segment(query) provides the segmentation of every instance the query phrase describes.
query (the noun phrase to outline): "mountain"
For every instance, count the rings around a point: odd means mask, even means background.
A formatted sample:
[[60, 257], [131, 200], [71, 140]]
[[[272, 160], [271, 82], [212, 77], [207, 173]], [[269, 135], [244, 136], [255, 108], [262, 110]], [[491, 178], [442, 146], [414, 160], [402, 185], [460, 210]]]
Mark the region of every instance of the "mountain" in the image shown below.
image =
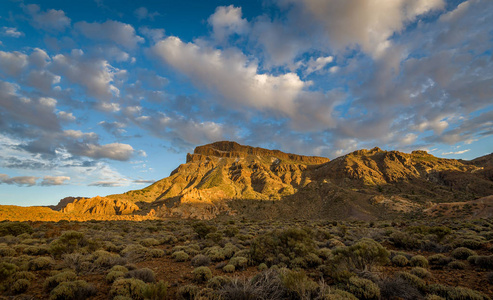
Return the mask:
[[[462, 207], [479, 198], [493, 195], [493, 153], [470, 161], [438, 158], [424, 151], [414, 151], [410, 153], [377, 149], [356, 151], [332, 160], [321, 157], [299, 155], [241, 145], [234, 142], [217, 142], [195, 148], [193, 154], [187, 154], [186, 163], [181, 165], [168, 176], [143, 189], [130, 191], [122, 194], [91, 198], [65, 198], [56, 208], [66, 216], [79, 215], [109, 216], [138, 216], [142, 218], [185, 218], [210, 219], [225, 215], [260, 219], [297, 218], [336, 219], [362, 219], [391, 218], [406, 214], [415, 215], [424, 214], [437, 215], [436, 211], [445, 211], [447, 207]], [[462, 210], [465, 216], [475, 216], [475, 207], [484, 207], [492, 198], [484, 198], [470, 209]]]

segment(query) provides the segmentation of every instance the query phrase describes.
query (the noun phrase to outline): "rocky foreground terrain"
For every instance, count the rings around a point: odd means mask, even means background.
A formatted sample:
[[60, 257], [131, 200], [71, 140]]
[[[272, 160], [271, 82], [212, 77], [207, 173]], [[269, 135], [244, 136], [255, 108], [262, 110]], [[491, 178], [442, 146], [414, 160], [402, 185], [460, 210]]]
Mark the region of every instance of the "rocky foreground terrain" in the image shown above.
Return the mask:
[[70, 219], [137, 219], [176, 218], [209, 219], [224, 216], [233, 216], [257, 219], [297, 218], [302, 219], [347, 219], [370, 220], [391, 218], [404, 215], [415, 216], [426, 214], [441, 217], [491, 217], [493, 210], [493, 185], [493, 154], [469, 161], [438, 158], [423, 151], [414, 151], [409, 154], [396, 151], [385, 151], [378, 148], [356, 151], [331, 161], [327, 158], [299, 155], [241, 145], [234, 142], [217, 142], [195, 148], [194, 154], [188, 154], [186, 162], [173, 171], [170, 175], [141, 190], [134, 190], [122, 194], [91, 198], [65, 198], [56, 206], [40, 208], [44, 213], [26, 213], [27, 208], [8, 206], [0, 207], [0, 219], [16, 220], [36, 219], [47, 220]]

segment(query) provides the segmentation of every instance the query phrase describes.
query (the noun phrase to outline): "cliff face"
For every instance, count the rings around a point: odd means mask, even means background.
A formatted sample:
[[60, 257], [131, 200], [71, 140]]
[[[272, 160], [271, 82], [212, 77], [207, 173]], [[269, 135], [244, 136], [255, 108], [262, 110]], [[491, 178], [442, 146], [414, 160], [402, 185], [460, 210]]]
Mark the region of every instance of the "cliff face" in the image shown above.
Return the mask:
[[386, 151], [376, 148], [369, 150], [359, 150], [333, 160], [321, 157], [305, 156], [240, 145], [234, 142], [219, 142], [197, 147], [193, 154], [188, 154], [186, 163], [179, 166], [168, 176], [143, 189], [130, 191], [123, 194], [87, 199], [64, 199], [63, 203], [63, 214], [105, 216], [136, 216], [211, 219], [221, 215], [234, 215], [252, 218], [295, 218], [365, 219], [386, 218], [404, 213], [424, 211], [441, 203], [466, 202], [493, 194], [493, 154], [470, 161], [438, 158], [423, 151], [404, 153], [396, 151]]

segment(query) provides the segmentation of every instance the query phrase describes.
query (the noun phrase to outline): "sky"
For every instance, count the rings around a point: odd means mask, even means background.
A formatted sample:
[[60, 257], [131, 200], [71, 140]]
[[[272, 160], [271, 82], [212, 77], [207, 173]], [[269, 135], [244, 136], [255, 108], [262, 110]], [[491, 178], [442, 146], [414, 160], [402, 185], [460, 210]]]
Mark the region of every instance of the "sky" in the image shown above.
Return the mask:
[[471, 159], [493, 152], [493, 0], [268, 0], [230, 1], [221, 0], [141, 1], [119, 0], [72, 1], [50, 0], [1, 0], [0, 5], [0, 204], [27, 205], [50, 205], [67, 196], [102, 196], [142, 188], [170, 174], [196, 146], [223, 140], [299, 154], [324, 156], [332, 159], [359, 149], [376, 147], [407, 152], [421, 148], [438, 157]]

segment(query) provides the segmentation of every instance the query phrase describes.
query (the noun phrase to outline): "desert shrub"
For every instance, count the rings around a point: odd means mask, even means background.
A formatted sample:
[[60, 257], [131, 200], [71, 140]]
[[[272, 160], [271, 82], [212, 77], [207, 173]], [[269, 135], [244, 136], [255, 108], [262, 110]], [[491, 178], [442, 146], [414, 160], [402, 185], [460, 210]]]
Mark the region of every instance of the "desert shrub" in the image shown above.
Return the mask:
[[172, 254], [172, 258], [176, 261], [181, 262], [185, 261], [189, 259], [189, 255], [184, 251], [177, 251]]
[[387, 278], [379, 282], [379, 286], [381, 291], [381, 295], [382, 299], [396, 299], [409, 300], [420, 299], [422, 298], [421, 294], [416, 287], [412, 285], [406, 280], [400, 277], [395, 277], [391, 278]]
[[19, 271], [12, 275], [13, 280], [24, 279], [28, 279], [26, 280], [31, 281], [35, 279], [36, 277], [32, 272], [26, 271]]
[[314, 253], [308, 253], [304, 258], [305, 261], [307, 266], [311, 268], [314, 268], [322, 264], [323, 262], [323, 261], [319, 256]]
[[337, 289], [330, 289], [330, 290], [325, 296], [323, 299], [328, 300], [359, 300], [354, 295], [346, 291], [341, 290]]
[[335, 264], [344, 265], [349, 271], [356, 270], [371, 270], [374, 266], [383, 265], [389, 262], [390, 253], [379, 243], [370, 239], [365, 238], [352, 245], [347, 247], [340, 247], [333, 250]]
[[217, 246], [215, 246], [206, 249], [205, 253], [211, 260], [216, 262], [219, 261], [226, 259], [225, 253], [224, 252], [222, 248]]
[[420, 278], [424, 279], [429, 278], [431, 277], [431, 273], [426, 269], [421, 267], [415, 267], [410, 270], [410, 273], [419, 277]]
[[77, 275], [72, 271], [71, 270], [67, 270], [54, 275], [47, 278], [46, 279], [43, 285], [44, 289], [48, 291], [51, 291], [61, 283], [63, 282], [74, 281], [77, 279]]
[[391, 260], [392, 264], [399, 267], [403, 267], [407, 265], [408, 265], [409, 261], [405, 256], [401, 255], [395, 255]]
[[399, 248], [406, 249], [415, 249], [420, 247], [421, 243], [421, 241], [409, 233], [397, 231], [397, 232], [392, 233], [389, 237], [394, 246]]
[[49, 252], [49, 248], [46, 246], [29, 246], [25, 248], [24, 247], [23, 253], [25, 254], [34, 256], [43, 255], [47, 254]]
[[30, 285], [30, 281], [26, 279], [18, 279], [12, 284], [10, 288], [13, 294], [20, 294], [26, 292]]
[[143, 281], [148, 283], [152, 283], [156, 281], [154, 272], [151, 269], [147, 268], [141, 268], [143, 269], [138, 269], [129, 271], [125, 276], [127, 278], [132, 278], [139, 279]]
[[462, 270], [466, 268], [467, 266], [464, 262], [453, 260], [455, 261], [451, 261], [447, 266], [452, 269]]
[[430, 294], [426, 296], [425, 299], [426, 300], [446, 300], [446, 299], [437, 295], [431, 294]]
[[146, 285], [142, 280], [131, 278], [121, 278], [123, 279], [118, 279], [113, 283], [110, 292], [111, 297], [122, 296], [128, 297], [132, 299], [138, 299], [136, 300], [144, 299], [143, 293]]
[[210, 225], [205, 222], [200, 221], [191, 225], [194, 231], [196, 232], [200, 239], [202, 239], [206, 238], [206, 235], [213, 232], [217, 231], [217, 227]]
[[143, 295], [145, 299], [154, 300], [161, 300], [168, 299], [169, 293], [168, 288], [169, 290], [169, 284], [164, 282], [163, 280], [158, 281], [160, 282], [147, 284], [144, 288], [143, 293]]
[[14, 249], [10, 247], [5, 244], [0, 244], [0, 257], [7, 257], [14, 256], [16, 255], [16, 251]]
[[264, 263], [260, 263], [262, 264], [259, 264], [257, 268], [259, 271], [263, 271], [268, 269], [268, 266]]
[[198, 267], [193, 270], [193, 276], [194, 280], [200, 283], [203, 282], [205, 282], [212, 278], [212, 272], [209, 268], [205, 266], [200, 266], [202, 267]]
[[475, 238], [470, 237], [463, 239], [459, 239], [454, 242], [454, 247], [464, 247], [470, 249], [476, 249], [476, 250], [481, 248], [485, 242], [485, 241], [481, 239], [483, 237], [479, 237], [479, 236]]
[[159, 241], [157, 239], [153, 238], [147, 238], [145, 239], [144, 239], [139, 242], [142, 246], [147, 247], [159, 245]]
[[98, 250], [93, 253], [89, 259], [92, 261], [92, 270], [106, 270], [116, 265], [121, 265], [126, 263], [126, 259], [120, 257], [120, 255], [113, 253], [108, 252], [104, 250]]
[[211, 232], [206, 235], [205, 238], [212, 241], [216, 243], [218, 243], [222, 240], [223, 236], [223, 234], [219, 232]]
[[476, 255], [476, 252], [468, 248], [462, 247], [460, 247], [455, 249], [451, 252], [451, 256], [456, 259], [465, 260], [470, 256], [475, 255]]
[[129, 261], [133, 262], [137, 262], [145, 260], [148, 253], [148, 249], [145, 247], [139, 244], [131, 244], [126, 247], [121, 251], [121, 255]]
[[429, 255], [428, 260], [431, 265], [438, 266], [444, 266], [451, 262], [452, 260], [453, 259], [442, 254], [436, 254], [431, 256], [430, 257]]
[[291, 294], [291, 298], [305, 299], [309, 299], [313, 298], [318, 287], [318, 284], [316, 283], [307, 276], [305, 272], [301, 271], [296, 271], [285, 269], [280, 273], [280, 278], [283, 285], [286, 290]]
[[230, 259], [229, 264], [233, 265], [237, 269], [244, 269], [246, 268], [248, 263], [248, 259], [244, 257], [234, 257]]
[[200, 289], [198, 286], [189, 284], [190, 285], [185, 285], [180, 287], [176, 293], [177, 299], [189, 300], [190, 299], [195, 299], [197, 294], [199, 293]]
[[409, 262], [411, 266], [416, 267], [421, 267], [425, 268], [428, 267], [429, 262], [427, 258], [421, 255], [416, 255], [412, 257]]
[[239, 229], [235, 226], [227, 226], [223, 231], [224, 235], [228, 237], [232, 237], [238, 234], [239, 233]]
[[271, 269], [260, 273], [255, 276], [250, 280], [246, 279], [234, 278], [224, 285], [218, 290], [218, 294], [224, 299], [289, 299], [291, 298], [283, 284], [280, 277], [279, 271]]
[[200, 254], [199, 254], [195, 256], [194, 256], [191, 261], [191, 265], [194, 267], [205, 266], [207, 266], [211, 264], [211, 260], [208, 256]]
[[72, 253], [88, 244], [83, 233], [75, 231], [68, 231], [63, 233], [59, 238], [50, 243], [49, 248], [49, 252], [53, 255], [57, 257], [67, 253]]
[[233, 273], [236, 269], [236, 267], [235, 266], [231, 264], [229, 264], [225, 265], [222, 269], [225, 273]]
[[225, 276], [214, 276], [208, 281], [207, 286], [207, 287], [212, 288], [217, 290], [218, 289], [230, 282], [231, 280], [229, 277]]
[[438, 239], [439, 241], [452, 232], [452, 229], [448, 227], [444, 226], [432, 226], [420, 225], [418, 226], [410, 226], [406, 228], [406, 231], [413, 233], [415, 233], [425, 235], [435, 235]]
[[112, 271], [109, 271], [105, 278], [105, 279], [108, 283], [112, 283], [116, 280], [120, 278], [123, 278], [127, 272], [119, 271], [114, 270], [116, 271], [110, 270]]
[[374, 283], [370, 280], [354, 276], [350, 278], [347, 286], [347, 290], [354, 295], [359, 299], [365, 299], [369, 300], [373, 299], [378, 300], [380, 297], [380, 288]]
[[471, 265], [476, 266], [482, 269], [488, 269], [486, 270], [493, 269], [493, 255], [488, 256], [478, 255], [473, 255], [468, 258], [468, 261]]
[[282, 254], [292, 259], [305, 256], [309, 253], [315, 251], [315, 243], [306, 230], [298, 228], [290, 228], [285, 230], [276, 230], [257, 236], [252, 242], [250, 249], [250, 254], [253, 261], [259, 263], [266, 262], [268, 258], [275, 258]]
[[226, 259], [228, 259], [234, 256], [237, 251], [239, 250], [238, 247], [237, 247], [231, 243], [227, 243], [223, 248], [222, 250], [224, 254]]
[[24, 233], [28, 233], [29, 234], [33, 233], [33, 228], [28, 224], [20, 222], [4, 222], [0, 223], [0, 235], [1, 237], [9, 235], [16, 236], [18, 236]]
[[97, 292], [96, 288], [92, 285], [82, 280], [75, 281], [63, 282], [56, 287], [51, 291], [49, 300], [71, 300], [86, 299], [96, 294]]
[[8, 278], [17, 271], [18, 267], [14, 264], [5, 262], [0, 262], [0, 281], [2, 281]]
[[486, 277], [487, 281], [489, 284], [493, 284], [493, 272], [489, 272]]
[[417, 276], [407, 272], [397, 272], [395, 275], [395, 277], [400, 278], [406, 281], [411, 285], [421, 291], [424, 291], [426, 286], [426, 282], [421, 278]]
[[152, 258], [156, 258], [163, 257], [165, 255], [165, 251], [161, 249], [149, 249], [148, 252], [149, 256], [154, 257]]
[[480, 292], [463, 287], [458, 287], [446, 286], [439, 284], [435, 284], [428, 286], [428, 292], [445, 298], [448, 300], [486, 300], [490, 298]]
[[50, 269], [55, 263], [55, 262], [52, 258], [48, 257], [39, 257], [31, 260], [28, 264], [28, 269], [31, 270], [35, 271], [38, 270], [43, 270]]

